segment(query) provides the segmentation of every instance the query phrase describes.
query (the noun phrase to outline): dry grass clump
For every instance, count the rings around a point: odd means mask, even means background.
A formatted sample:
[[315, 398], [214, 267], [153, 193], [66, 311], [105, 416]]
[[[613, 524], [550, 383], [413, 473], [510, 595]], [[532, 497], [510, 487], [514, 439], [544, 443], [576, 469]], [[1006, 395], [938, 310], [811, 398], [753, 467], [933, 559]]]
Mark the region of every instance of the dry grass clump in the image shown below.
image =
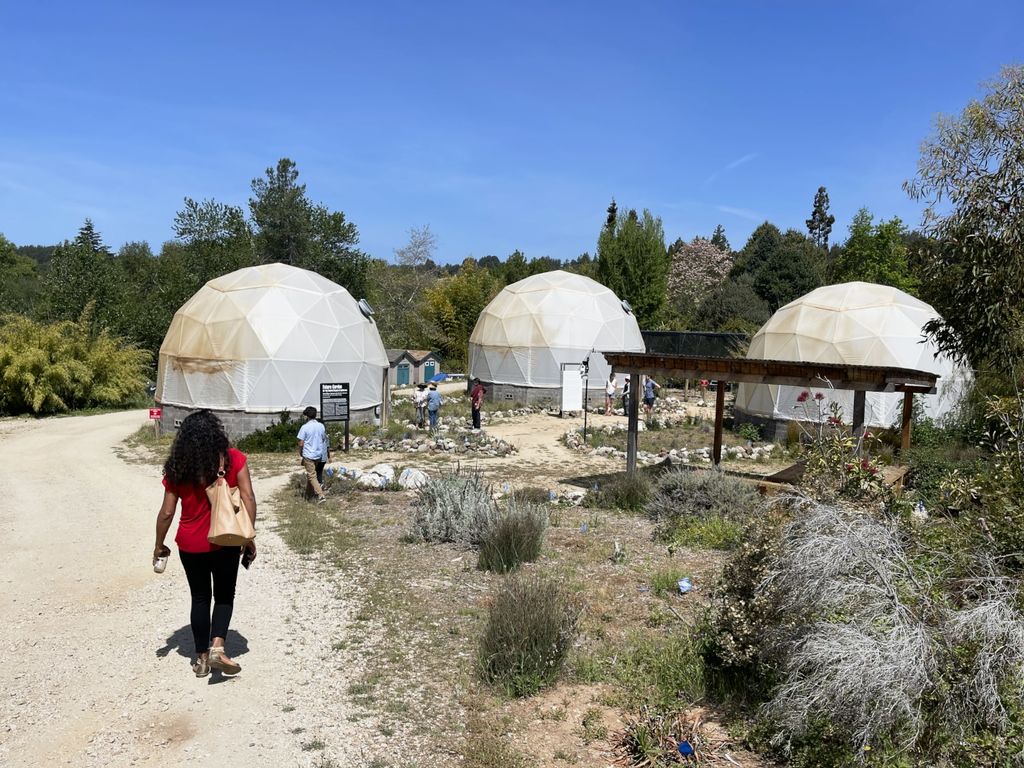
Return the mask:
[[481, 540], [478, 565], [481, 569], [502, 573], [514, 570], [522, 563], [535, 561], [540, 554], [548, 521], [546, 510], [536, 504], [517, 500], [513, 495], [508, 499], [506, 508], [491, 524]]
[[586, 506], [613, 509], [618, 509], [636, 512], [642, 510], [650, 498], [653, 488], [651, 480], [645, 475], [639, 472], [631, 476], [624, 475], [613, 478], [605, 482], [594, 492], [588, 494], [583, 501]]
[[499, 513], [493, 498], [492, 490], [479, 472], [455, 471], [433, 477], [419, 490], [411, 533], [415, 540], [433, 542], [457, 542], [477, 546], [484, 540], [487, 532], [498, 519]]
[[478, 658], [481, 677], [512, 696], [530, 696], [555, 680], [577, 635], [580, 607], [576, 599], [555, 582], [541, 575], [513, 575], [506, 580], [491, 605], [483, 635], [480, 642]]

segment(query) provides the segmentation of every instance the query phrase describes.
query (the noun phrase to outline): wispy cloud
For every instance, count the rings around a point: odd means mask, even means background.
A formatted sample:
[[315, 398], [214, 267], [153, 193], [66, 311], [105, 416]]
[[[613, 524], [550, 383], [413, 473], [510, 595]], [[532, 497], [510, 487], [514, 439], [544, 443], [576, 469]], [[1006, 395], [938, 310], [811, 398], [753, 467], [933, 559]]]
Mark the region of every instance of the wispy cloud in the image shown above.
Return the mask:
[[739, 208], [728, 206], [720, 205], [716, 206], [717, 210], [726, 213], [745, 219], [759, 223], [767, 220], [767, 216], [761, 213], [749, 209]]
[[744, 155], [727, 164], [727, 165], [711, 174], [704, 182], [705, 186], [715, 181], [723, 174], [749, 162], [755, 159], [759, 156], [755, 151]]

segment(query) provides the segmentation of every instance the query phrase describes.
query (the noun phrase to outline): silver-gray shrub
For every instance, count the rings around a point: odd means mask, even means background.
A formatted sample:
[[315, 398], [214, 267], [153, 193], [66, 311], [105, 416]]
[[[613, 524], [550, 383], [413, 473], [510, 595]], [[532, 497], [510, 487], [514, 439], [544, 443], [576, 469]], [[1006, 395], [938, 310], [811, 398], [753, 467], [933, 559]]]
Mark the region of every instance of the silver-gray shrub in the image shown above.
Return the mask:
[[432, 478], [419, 489], [412, 527], [412, 536], [422, 541], [463, 543], [478, 546], [499, 515], [490, 485], [484, 481], [479, 472], [455, 470]]
[[777, 741], [804, 736], [812, 723], [821, 716], [847, 731], [858, 746], [886, 736], [909, 746], [917, 739], [923, 724], [921, 705], [923, 694], [931, 688], [936, 667], [935, 653], [929, 631], [919, 618], [917, 601], [922, 595], [895, 529], [868, 516], [821, 504], [808, 504], [784, 530], [781, 554], [770, 564], [763, 588], [774, 591], [782, 617], [776, 638], [782, 680], [763, 711], [778, 726]]
[[960, 673], [963, 677], [949, 708], [949, 725], [954, 728], [964, 723], [975, 723], [1001, 733], [1008, 728], [1010, 719], [1004, 699], [1004, 690], [1021, 691], [1024, 687], [1024, 621], [1015, 606], [1015, 596], [1012, 583], [1006, 579], [991, 575], [980, 578], [978, 586], [984, 595], [974, 604], [949, 613], [945, 623], [945, 638], [952, 648], [960, 651], [955, 657], [963, 664]]
[[774, 595], [779, 614], [767, 643], [774, 655], [779, 682], [761, 712], [775, 728], [775, 741], [783, 745], [807, 735], [823, 719], [845, 731], [855, 748], [886, 741], [903, 750], [913, 749], [927, 729], [940, 722], [947, 732], [963, 736], [987, 730], [1002, 734], [1009, 724], [1005, 695], [1018, 697], [1024, 677], [1024, 620], [1016, 608], [1012, 584], [995, 576], [994, 566], [979, 563], [979, 576], [971, 586], [960, 583], [954, 600], [938, 574], [926, 579], [928, 571], [914, 565], [897, 523], [874, 518], [866, 512], [807, 502], [784, 530], [779, 554], [772, 559], [760, 589]]
[[658, 535], [663, 538], [670, 537], [672, 532], [681, 522], [718, 517], [737, 519], [745, 517], [760, 506], [761, 500], [755, 487], [749, 483], [720, 471], [675, 469], [664, 473], [657, 479], [654, 491], [644, 508], [648, 517], [658, 525]]

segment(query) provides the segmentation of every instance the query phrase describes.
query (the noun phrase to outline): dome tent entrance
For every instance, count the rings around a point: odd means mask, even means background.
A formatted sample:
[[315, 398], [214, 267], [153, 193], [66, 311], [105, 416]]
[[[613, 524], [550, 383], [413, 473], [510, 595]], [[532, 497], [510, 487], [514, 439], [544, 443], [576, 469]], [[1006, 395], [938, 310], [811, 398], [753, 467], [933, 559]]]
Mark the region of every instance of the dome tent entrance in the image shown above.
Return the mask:
[[[313, 272], [277, 263], [241, 269], [208, 282], [176, 312], [160, 349], [156, 399], [172, 417], [201, 407], [227, 412], [276, 415], [284, 411], [299, 412], [307, 405], [319, 406], [319, 384], [323, 382], [350, 382], [351, 411], [371, 411], [384, 403], [384, 377], [389, 366], [377, 328], [344, 288]], [[254, 420], [249, 420], [228, 431], [243, 433]]]
[[[644, 351], [645, 347], [635, 316], [610, 289], [584, 276], [557, 270], [531, 276], [506, 287], [483, 310], [469, 339], [469, 376], [491, 384], [519, 390], [523, 400], [530, 400], [529, 390], [548, 390], [540, 395], [555, 398], [561, 386], [561, 365], [571, 363], [578, 364], [590, 356], [590, 383], [602, 387], [611, 369], [599, 350]], [[498, 387], [489, 390], [494, 395]]]
[[[785, 361], [895, 367], [927, 371], [940, 377], [937, 393], [923, 396], [921, 402], [926, 415], [939, 420], [960, 401], [971, 374], [940, 353], [923, 332], [924, 324], [939, 316], [931, 306], [895, 288], [860, 281], [819, 288], [779, 309], [752, 338], [747, 357]], [[799, 400], [806, 387], [741, 383], [736, 398], [736, 413], [742, 419], [779, 425], [792, 420], [810, 420], [817, 417], [817, 409], [807, 409]], [[864, 424], [884, 429], [900, 422], [903, 398], [894, 393], [870, 393], [865, 400]], [[837, 403], [849, 419], [854, 400], [850, 392], [830, 391], [827, 381], [814, 384], [814, 390], [825, 393], [828, 401]]]

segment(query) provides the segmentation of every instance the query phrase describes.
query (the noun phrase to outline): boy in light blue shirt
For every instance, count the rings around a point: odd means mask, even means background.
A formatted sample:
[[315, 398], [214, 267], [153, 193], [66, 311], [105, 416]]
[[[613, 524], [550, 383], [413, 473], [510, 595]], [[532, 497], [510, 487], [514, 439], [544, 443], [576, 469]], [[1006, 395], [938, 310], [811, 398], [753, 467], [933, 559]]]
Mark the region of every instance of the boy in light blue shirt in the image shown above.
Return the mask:
[[306, 471], [308, 483], [316, 496], [319, 503], [324, 503], [326, 498], [322, 488], [322, 476], [323, 468], [329, 457], [329, 446], [325, 425], [316, 419], [317, 411], [315, 407], [309, 406], [302, 411], [306, 421], [300, 429], [297, 435], [300, 463]]

